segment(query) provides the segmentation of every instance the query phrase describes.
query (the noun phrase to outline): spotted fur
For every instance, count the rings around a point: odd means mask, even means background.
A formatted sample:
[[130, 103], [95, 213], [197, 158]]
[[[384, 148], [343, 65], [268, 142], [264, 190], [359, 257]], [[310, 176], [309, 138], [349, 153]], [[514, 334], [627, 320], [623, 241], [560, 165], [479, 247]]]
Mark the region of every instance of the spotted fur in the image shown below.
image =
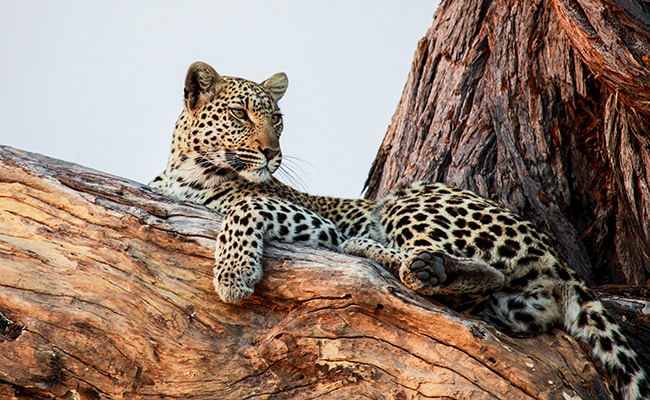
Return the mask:
[[282, 118], [277, 103], [287, 89], [287, 75], [277, 74], [260, 84], [238, 78], [222, 77], [206, 63], [195, 63], [189, 69], [185, 84], [185, 107], [176, 125], [169, 162], [165, 171], [153, 180], [151, 186], [169, 194], [203, 204], [225, 214], [223, 228], [217, 239], [214, 285], [222, 301], [235, 303], [252, 294], [254, 286], [262, 278], [261, 257], [265, 240], [301, 241], [373, 259], [399, 277], [405, 285], [423, 295], [432, 296], [456, 310], [475, 316], [509, 333], [538, 333], [560, 324], [572, 335], [588, 344], [595, 359], [611, 374], [622, 397], [627, 400], [649, 399], [650, 391], [647, 376], [616, 322], [586, 285], [555, 252], [550, 239], [531, 224], [499, 205], [467, 191], [437, 183], [420, 182], [395, 190], [378, 202], [314, 196], [297, 191], [277, 181], [271, 174], [279, 167], [282, 157], [279, 140], [282, 129]]

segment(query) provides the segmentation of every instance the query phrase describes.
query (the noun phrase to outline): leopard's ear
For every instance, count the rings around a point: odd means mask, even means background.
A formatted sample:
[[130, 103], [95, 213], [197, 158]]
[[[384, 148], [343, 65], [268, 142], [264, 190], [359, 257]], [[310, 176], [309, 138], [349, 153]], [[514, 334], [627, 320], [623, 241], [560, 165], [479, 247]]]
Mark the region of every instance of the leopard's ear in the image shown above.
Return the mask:
[[189, 111], [194, 111], [215, 97], [223, 87], [224, 81], [222, 77], [208, 64], [201, 62], [195, 62], [189, 68], [186, 76], [184, 94], [185, 102], [185, 106]]
[[268, 91], [271, 96], [276, 102], [280, 100], [283, 96], [287, 89], [288, 85], [288, 79], [286, 74], [282, 72], [275, 74], [268, 79], [263, 82], [262, 84]]

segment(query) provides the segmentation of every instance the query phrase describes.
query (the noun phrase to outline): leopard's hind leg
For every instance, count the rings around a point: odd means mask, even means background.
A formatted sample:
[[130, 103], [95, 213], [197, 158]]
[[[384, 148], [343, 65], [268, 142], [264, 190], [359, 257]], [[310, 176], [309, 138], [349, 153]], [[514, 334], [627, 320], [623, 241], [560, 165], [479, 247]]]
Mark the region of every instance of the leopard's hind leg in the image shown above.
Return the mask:
[[474, 293], [482, 293], [501, 289], [504, 283], [504, 275], [499, 271], [481, 260], [457, 257], [448, 254], [435, 247], [416, 247], [411, 249], [401, 250], [386, 246], [379, 242], [368, 238], [350, 238], [343, 245], [343, 250], [347, 253], [372, 259], [384, 267], [397, 277], [408, 287], [423, 295]]

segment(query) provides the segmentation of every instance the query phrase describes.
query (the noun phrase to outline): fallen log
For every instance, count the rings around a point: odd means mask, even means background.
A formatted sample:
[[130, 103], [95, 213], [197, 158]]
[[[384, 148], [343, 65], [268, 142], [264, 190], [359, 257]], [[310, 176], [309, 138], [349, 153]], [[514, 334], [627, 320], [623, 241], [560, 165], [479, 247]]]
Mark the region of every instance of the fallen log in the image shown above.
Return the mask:
[[220, 302], [212, 287], [213, 243], [222, 221], [218, 214], [202, 206], [164, 196], [143, 185], [66, 162], [0, 146], [0, 398], [123, 399], [139, 398], [230, 399], [358, 399], [414, 399], [437, 398], [470, 399], [524, 399], [611, 398], [589, 357], [567, 333], [557, 330], [531, 338], [510, 338], [483, 323], [460, 316], [410, 291], [391, 275], [367, 260], [299, 244], [270, 243], [265, 252], [265, 276], [252, 297], [235, 306]]

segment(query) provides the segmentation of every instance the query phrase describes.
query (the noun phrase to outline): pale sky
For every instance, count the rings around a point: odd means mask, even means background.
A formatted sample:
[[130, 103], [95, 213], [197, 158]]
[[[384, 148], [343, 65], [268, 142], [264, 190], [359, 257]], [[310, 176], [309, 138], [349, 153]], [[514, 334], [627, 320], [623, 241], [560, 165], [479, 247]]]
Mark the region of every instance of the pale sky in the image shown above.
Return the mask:
[[357, 198], [403, 91], [418, 41], [426, 34], [439, 1], [409, 0], [313, 0], [152, 1], [80, 1], [0, 0], [0, 143], [70, 161], [146, 184], [165, 168], [175, 122], [182, 109], [183, 80], [188, 66], [197, 59], [211, 64], [221, 75], [241, 77], [259, 82], [282, 70], [289, 76], [289, 89], [280, 103], [284, 116], [285, 126], [281, 142], [285, 159], [297, 158], [287, 162], [310, 193]]

